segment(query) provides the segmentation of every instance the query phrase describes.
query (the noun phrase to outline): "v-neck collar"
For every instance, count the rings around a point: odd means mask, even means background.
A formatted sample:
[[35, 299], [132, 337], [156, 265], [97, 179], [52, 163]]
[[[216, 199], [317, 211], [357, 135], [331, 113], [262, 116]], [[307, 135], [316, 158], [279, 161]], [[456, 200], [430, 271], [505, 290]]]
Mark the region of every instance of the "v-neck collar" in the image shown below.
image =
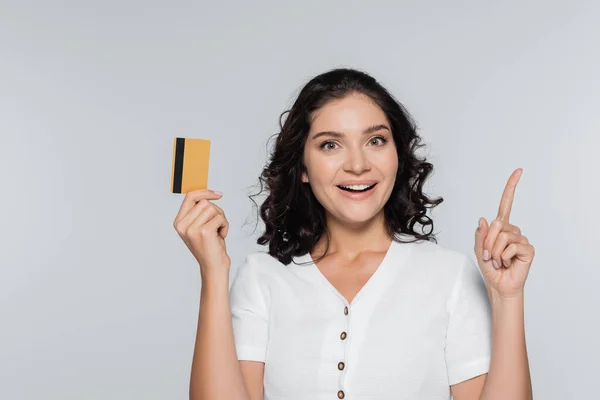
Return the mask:
[[309, 252], [302, 256], [297, 257], [297, 262], [306, 262], [310, 263], [307, 267], [315, 280], [328, 287], [342, 302], [348, 306], [352, 306], [360, 299], [362, 295], [372, 287], [376, 288], [380, 282], [385, 282], [388, 274], [389, 266], [394, 260], [403, 259], [405, 258], [398, 255], [406, 254], [409, 250], [408, 246], [412, 245], [412, 243], [400, 243], [392, 240], [388, 249], [378, 267], [364, 285], [360, 289], [353, 298], [350, 303], [325, 276], [317, 266]]

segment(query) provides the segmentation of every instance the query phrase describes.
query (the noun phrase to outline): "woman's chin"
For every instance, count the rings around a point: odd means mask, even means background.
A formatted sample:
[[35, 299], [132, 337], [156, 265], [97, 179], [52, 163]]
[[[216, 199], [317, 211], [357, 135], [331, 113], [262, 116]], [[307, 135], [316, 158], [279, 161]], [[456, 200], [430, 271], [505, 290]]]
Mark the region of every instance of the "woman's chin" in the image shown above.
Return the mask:
[[352, 210], [350, 210], [346, 210], [341, 216], [340, 214], [339, 220], [345, 224], [359, 226], [367, 223], [376, 217], [377, 213], [376, 211], [358, 210], [355, 212], [347, 212]]

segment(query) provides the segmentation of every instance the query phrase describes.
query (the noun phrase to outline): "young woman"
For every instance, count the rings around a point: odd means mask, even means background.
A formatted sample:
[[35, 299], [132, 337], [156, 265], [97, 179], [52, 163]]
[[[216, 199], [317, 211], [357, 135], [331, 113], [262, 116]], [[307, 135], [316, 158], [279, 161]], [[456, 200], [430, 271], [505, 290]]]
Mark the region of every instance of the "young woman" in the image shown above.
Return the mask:
[[[302, 89], [278, 135], [274, 151], [260, 178], [270, 192], [259, 211], [267, 229], [257, 241], [269, 250], [248, 255], [229, 288], [230, 261], [225, 242], [229, 226], [222, 209], [212, 202], [221, 198], [221, 193], [205, 190], [187, 193], [175, 220], [175, 228], [199, 263], [202, 282], [197, 336], [191, 374], [190, 398], [210, 400], [406, 399], [446, 400], [505, 399], [532, 399], [523, 320], [523, 288], [534, 254], [533, 246], [509, 220], [514, 191], [522, 170], [518, 168], [510, 177], [501, 200], [498, 216], [490, 225], [482, 217], [474, 235], [477, 266], [468, 255], [438, 245], [433, 233], [433, 223], [425, 212], [443, 201], [442, 197], [431, 201], [423, 192], [423, 186], [433, 166], [416, 155], [420, 140], [414, 124], [404, 107], [370, 75], [353, 69], [335, 69], [313, 78]], [[430, 228], [428, 233], [417, 233], [415, 224]]]

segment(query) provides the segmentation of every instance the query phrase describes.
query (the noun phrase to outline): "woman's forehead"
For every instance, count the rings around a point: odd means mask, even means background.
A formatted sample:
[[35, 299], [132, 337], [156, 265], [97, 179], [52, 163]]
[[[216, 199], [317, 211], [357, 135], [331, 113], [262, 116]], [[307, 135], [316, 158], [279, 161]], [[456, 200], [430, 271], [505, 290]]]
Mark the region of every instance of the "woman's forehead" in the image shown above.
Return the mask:
[[325, 105], [314, 113], [311, 124], [310, 133], [316, 133], [322, 131], [333, 131], [348, 134], [360, 134], [370, 127], [376, 125], [389, 125], [385, 114], [382, 109], [371, 101], [359, 99], [343, 99], [330, 104]]

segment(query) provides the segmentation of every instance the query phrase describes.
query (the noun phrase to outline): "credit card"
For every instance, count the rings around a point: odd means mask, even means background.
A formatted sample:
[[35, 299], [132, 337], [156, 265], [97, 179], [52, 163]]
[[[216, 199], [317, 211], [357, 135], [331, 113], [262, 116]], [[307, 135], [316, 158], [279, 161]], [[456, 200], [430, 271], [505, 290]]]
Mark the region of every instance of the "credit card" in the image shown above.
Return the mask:
[[174, 142], [171, 181], [171, 185], [170, 192], [184, 194], [194, 190], [207, 189], [208, 173], [210, 150], [210, 140], [202, 139], [175, 137]]

